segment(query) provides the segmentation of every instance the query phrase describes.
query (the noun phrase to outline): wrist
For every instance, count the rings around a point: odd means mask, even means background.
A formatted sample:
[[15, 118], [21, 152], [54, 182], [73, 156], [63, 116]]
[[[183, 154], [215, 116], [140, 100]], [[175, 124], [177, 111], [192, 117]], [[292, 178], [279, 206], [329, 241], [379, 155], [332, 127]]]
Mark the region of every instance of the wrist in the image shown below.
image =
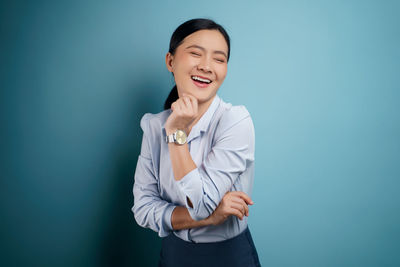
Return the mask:
[[174, 133], [179, 129], [176, 128], [165, 128], [166, 134], [166, 135], [170, 135]]
[[210, 216], [203, 220], [204, 226], [208, 226], [215, 225], [214, 222], [213, 217], [214, 219], [213, 215], [210, 215]]
[[187, 135], [188, 133], [188, 128], [186, 127], [165, 127], [166, 134], [169, 135], [170, 135], [174, 133], [178, 130], [183, 130]]
[[212, 216], [210, 216], [206, 218], [198, 221], [192, 219], [192, 224], [193, 222], [192, 226], [193, 228], [202, 227], [213, 225], [214, 225], [213, 221], [211, 217]]

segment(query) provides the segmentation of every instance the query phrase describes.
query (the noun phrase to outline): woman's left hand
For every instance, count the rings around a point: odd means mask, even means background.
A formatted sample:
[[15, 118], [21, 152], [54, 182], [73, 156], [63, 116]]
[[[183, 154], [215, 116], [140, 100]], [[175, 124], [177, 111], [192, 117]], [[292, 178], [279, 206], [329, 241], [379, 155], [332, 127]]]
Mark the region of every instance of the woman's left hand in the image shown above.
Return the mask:
[[198, 101], [193, 95], [183, 94], [179, 99], [172, 103], [171, 110], [173, 111], [166, 121], [165, 128], [168, 135], [174, 133], [177, 129], [183, 130], [187, 133], [192, 122], [197, 118], [198, 114]]
[[214, 211], [206, 220], [208, 224], [215, 225], [219, 225], [223, 223], [228, 217], [233, 215], [242, 220], [244, 216], [249, 216], [249, 210], [248, 205], [252, 205], [255, 203], [251, 199], [246, 193], [239, 191], [232, 191], [226, 193]]

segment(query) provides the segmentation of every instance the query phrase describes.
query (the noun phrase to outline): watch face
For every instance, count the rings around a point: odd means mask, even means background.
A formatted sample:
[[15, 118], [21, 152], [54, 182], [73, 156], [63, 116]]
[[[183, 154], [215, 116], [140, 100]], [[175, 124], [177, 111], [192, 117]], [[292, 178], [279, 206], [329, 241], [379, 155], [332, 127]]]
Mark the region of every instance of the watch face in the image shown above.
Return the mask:
[[181, 130], [177, 130], [176, 133], [175, 139], [177, 144], [178, 144], [182, 145], [186, 143], [187, 137], [185, 132]]

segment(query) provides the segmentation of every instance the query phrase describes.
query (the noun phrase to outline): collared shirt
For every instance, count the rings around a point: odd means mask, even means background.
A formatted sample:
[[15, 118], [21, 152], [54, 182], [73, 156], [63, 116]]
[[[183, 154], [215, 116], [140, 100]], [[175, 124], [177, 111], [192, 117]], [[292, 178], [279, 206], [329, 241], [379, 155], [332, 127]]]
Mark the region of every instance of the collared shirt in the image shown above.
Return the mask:
[[[138, 225], [157, 231], [160, 237], [164, 237], [171, 233], [186, 241], [199, 243], [206, 242], [215, 242], [229, 239], [241, 233], [247, 226], [247, 216], [241, 220], [235, 216], [231, 216], [222, 224], [182, 230], [173, 230], [171, 223], [171, 215], [175, 206], [185, 206], [194, 220], [206, 219], [216, 208], [227, 191], [241, 191], [251, 196], [254, 177], [254, 165], [255, 139], [253, 122], [247, 109], [243, 106], [234, 106], [229, 103], [225, 103], [217, 94], [207, 110], [192, 128], [187, 139], [190, 154], [197, 167], [188, 173], [179, 181], [175, 180], [171, 163], [168, 145], [165, 140], [165, 122], [171, 113], [171, 109], [165, 110], [157, 114], [146, 113], [142, 118], [140, 123], [143, 133], [141, 152], [139, 156], [135, 173], [135, 180], [133, 188], [134, 200], [133, 212]], [[186, 200], [188, 197], [191, 201], [193, 206], [189, 206]]]

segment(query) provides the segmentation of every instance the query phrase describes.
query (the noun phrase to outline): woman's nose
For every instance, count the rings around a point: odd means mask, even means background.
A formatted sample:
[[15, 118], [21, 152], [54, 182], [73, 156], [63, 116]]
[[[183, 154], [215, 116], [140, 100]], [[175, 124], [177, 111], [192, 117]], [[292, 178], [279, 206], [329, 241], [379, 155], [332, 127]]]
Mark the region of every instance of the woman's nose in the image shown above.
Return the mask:
[[211, 73], [210, 61], [207, 57], [203, 57], [200, 61], [198, 67], [198, 69], [203, 71], [206, 72]]

